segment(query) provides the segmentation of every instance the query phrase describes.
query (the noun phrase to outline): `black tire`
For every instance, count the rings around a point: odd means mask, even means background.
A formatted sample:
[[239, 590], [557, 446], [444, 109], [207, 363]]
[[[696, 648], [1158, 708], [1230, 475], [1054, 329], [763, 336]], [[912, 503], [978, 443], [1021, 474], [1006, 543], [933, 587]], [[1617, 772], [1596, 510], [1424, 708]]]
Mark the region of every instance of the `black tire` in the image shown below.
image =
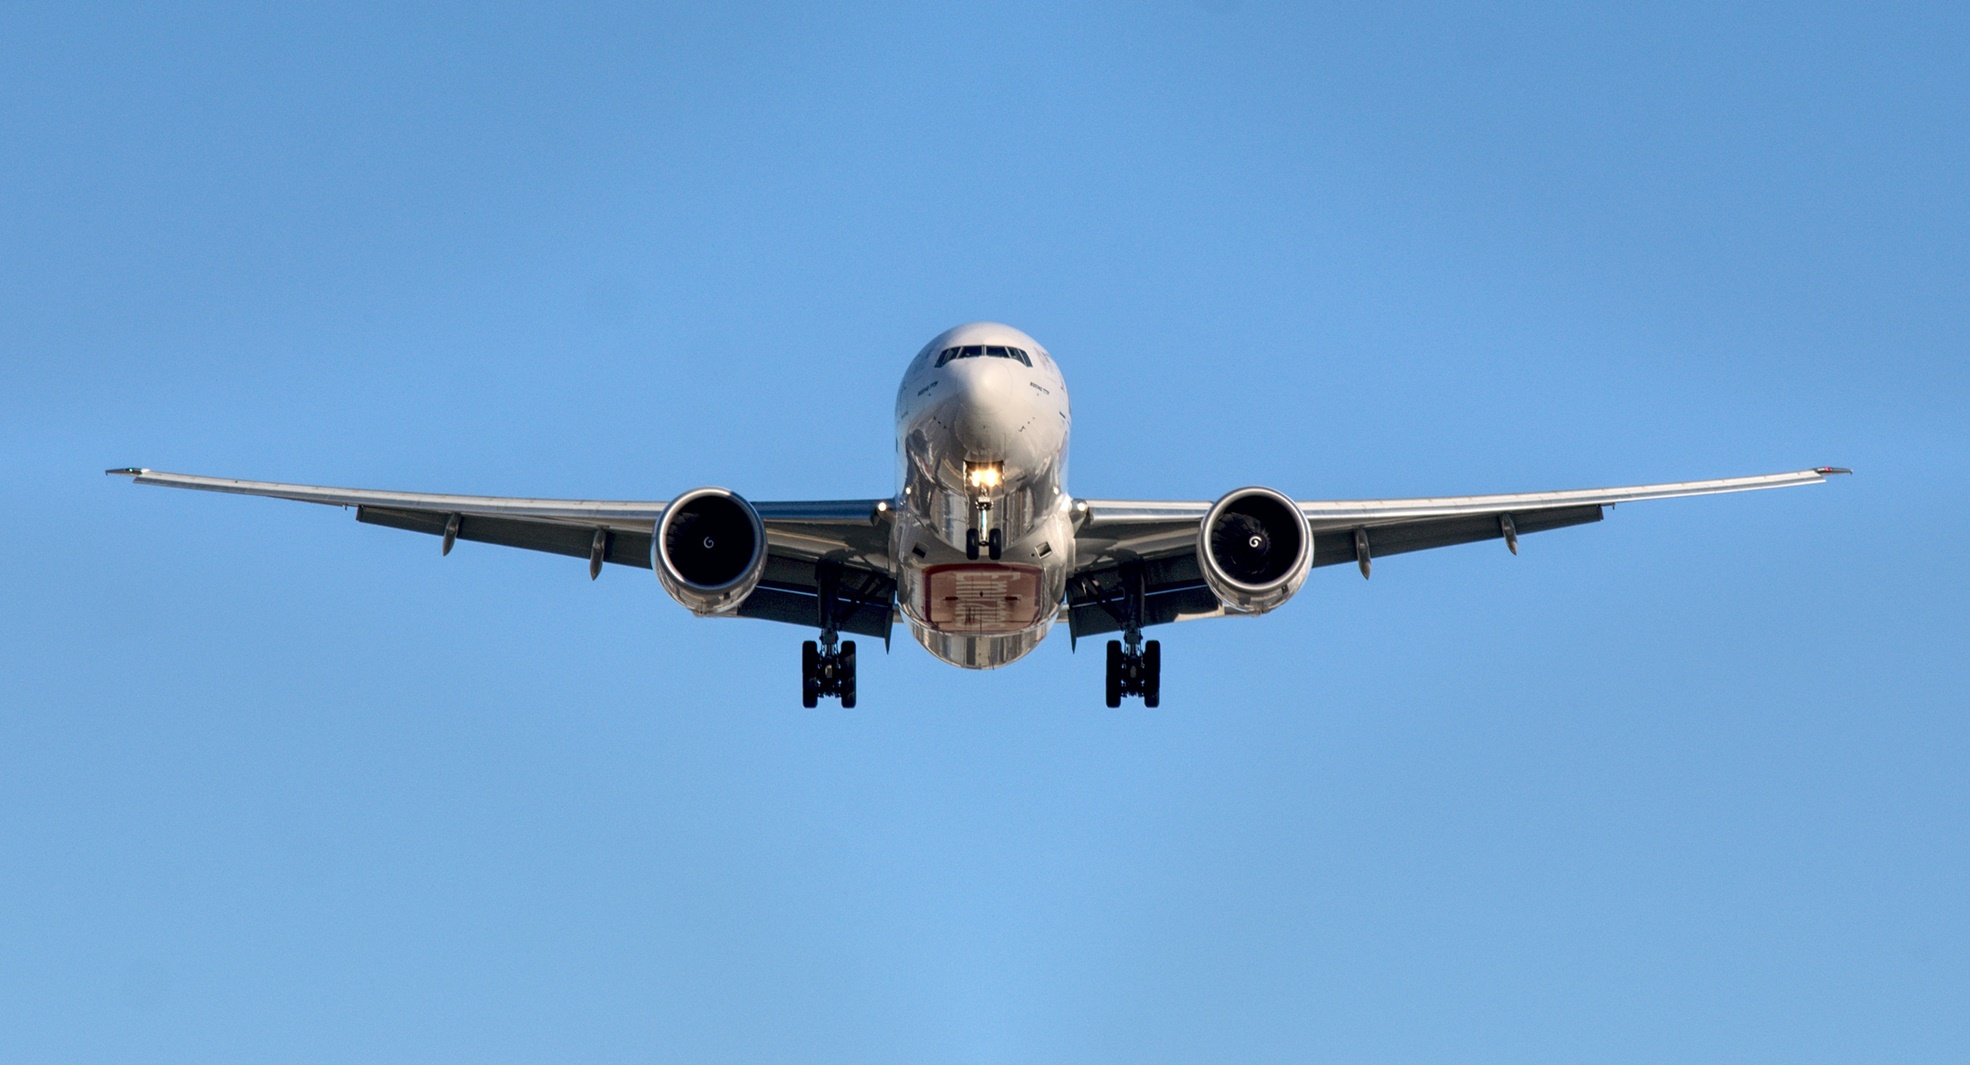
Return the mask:
[[1106, 705], [1110, 708], [1120, 707], [1121, 699], [1122, 649], [1120, 641], [1110, 639], [1107, 643], [1106, 664], [1106, 680], [1105, 691]]
[[1142, 688], [1145, 707], [1154, 708], [1160, 705], [1160, 641], [1150, 640], [1145, 643], [1142, 655]]
[[966, 552], [968, 560], [977, 560], [979, 556], [979, 537], [976, 529], [968, 529], [966, 533]]
[[820, 687], [818, 645], [816, 641], [804, 641], [802, 647], [802, 705], [806, 708], [813, 708], [817, 706]]
[[1001, 559], [1004, 540], [1002, 528], [993, 528], [989, 534], [988, 539], [989, 559], [996, 561]]
[[843, 641], [838, 652], [836, 671], [840, 704], [844, 708], [851, 709], [856, 706], [856, 646], [854, 641]]

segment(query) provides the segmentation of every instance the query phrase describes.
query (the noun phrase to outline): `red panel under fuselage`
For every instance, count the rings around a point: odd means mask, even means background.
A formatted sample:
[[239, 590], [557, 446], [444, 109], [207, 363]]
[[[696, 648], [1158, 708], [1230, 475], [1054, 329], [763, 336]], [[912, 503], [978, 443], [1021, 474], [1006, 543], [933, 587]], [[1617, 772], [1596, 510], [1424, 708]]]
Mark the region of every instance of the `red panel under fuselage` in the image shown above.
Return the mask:
[[920, 612], [930, 628], [943, 633], [1002, 634], [1018, 632], [1037, 626], [1046, 615], [1048, 606], [1041, 595], [1042, 573], [1038, 567], [997, 563], [963, 563], [928, 567], [925, 571], [925, 601]]

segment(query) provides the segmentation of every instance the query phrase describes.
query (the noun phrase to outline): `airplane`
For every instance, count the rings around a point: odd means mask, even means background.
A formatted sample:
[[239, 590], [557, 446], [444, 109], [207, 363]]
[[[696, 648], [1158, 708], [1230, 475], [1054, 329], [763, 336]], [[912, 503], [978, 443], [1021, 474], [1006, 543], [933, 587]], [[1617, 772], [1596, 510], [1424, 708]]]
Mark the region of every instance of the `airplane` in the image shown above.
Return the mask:
[[922, 646], [945, 663], [978, 670], [1006, 666], [1034, 650], [1058, 620], [1066, 622], [1071, 640], [1114, 633], [1106, 645], [1105, 703], [1112, 708], [1128, 697], [1160, 705], [1161, 647], [1144, 629], [1182, 620], [1267, 614], [1299, 592], [1313, 568], [1353, 562], [1366, 579], [1375, 557], [1500, 538], [1515, 556], [1522, 535], [1599, 521], [1614, 504], [1819, 483], [1842, 468], [1616, 488], [1413, 499], [1302, 501], [1267, 486], [1238, 487], [1213, 501], [1131, 501], [1073, 497], [1064, 485], [1071, 412], [1063, 372], [1043, 345], [1011, 326], [980, 321], [948, 329], [923, 346], [904, 371], [895, 406], [899, 490], [887, 499], [755, 502], [722, 487], [698, 487], [666, 501], [567, 500], [379, 491], [203, 477], [132, 467], [105, 471], [138, 483], [354, 507], [358, 522], [436, 535], [446, 556], [460, 539], [586, 558], [591, 580], [609, 563], [649, 569], [672, 598], [698, 616], [763, 618], [819, 630], [801, 649], [803, 707], [831, 697], [846, 709], [857, 704], [855, 634], [888, 639], [898, 616]]

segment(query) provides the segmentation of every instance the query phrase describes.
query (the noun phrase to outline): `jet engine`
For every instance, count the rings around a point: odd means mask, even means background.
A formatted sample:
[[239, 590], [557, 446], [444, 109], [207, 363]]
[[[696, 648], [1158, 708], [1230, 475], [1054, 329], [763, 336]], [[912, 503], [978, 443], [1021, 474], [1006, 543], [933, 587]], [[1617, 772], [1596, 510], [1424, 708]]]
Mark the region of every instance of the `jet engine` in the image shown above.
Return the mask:
[[730, 613], [759, 585], [767, 554], [765, 530], [754, 508], [736, 493], [720, 488], [699, 488], [673, 499], [655, 530], [652, 547], [652, 567], [668, 595], [700, 616]]
[[1269, 488], [1249, 487], [1230, 492], [1214, 504], [1199, 526], [1197, 555], [1206, 583], [1228, 611], [1260, 615], [1281, 605], [1302, 587], [1312, 563], [1313, 538], [1305, 518], [1292, 500]]

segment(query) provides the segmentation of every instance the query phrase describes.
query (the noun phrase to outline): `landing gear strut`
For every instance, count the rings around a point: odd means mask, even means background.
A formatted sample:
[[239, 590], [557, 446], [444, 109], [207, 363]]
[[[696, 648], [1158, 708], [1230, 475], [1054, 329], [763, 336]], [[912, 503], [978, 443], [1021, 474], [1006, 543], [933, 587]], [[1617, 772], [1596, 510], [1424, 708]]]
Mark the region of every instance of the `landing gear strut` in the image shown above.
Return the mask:
[[840, 615], [840, 568], [838, 564], [823, 562], [816, 566], [820, 633], [819, 641], [804, 641], [802, 648], [802, 705], [813, 709], [822, 697], [838, 697], [843, 708], [854, 708], [856, 704], [856, 644], [853, 640], [843, 641], [838, 640], [837, 622]]

